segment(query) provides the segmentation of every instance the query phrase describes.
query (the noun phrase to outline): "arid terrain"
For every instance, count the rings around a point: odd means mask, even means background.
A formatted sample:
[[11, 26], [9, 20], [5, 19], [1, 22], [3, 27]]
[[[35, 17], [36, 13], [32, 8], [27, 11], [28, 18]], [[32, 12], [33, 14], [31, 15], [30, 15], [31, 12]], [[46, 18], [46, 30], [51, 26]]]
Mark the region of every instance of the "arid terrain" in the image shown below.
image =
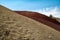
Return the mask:
[[[22, 15], [20, 15], [15, 12], [14, 12], [11, 10], [7, 8], [0, 5], [0, 40], [60, 40], [60, 31], [58, 31], [53, 28], [52, 28], [49, 26], [37, 21]], [[49, 23], [49, 22], [48, 21], [48, 23]], [[55, 25], [54, 24], [54, 26], [55, 26]]]

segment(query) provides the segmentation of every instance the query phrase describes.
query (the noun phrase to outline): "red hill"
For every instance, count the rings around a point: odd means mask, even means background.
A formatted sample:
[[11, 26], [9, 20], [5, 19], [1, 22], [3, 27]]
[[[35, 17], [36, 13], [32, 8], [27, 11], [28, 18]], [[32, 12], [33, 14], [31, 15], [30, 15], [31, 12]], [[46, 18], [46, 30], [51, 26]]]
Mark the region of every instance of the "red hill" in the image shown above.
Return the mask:
[[55, 19], [53, 19], [49, 17], [39, 13], [35, 12], [23, 11], [14, 11], [17, 12], [19, 14], [20, 14], [33, 19], [40, 22], [53, 28], [59, 31], [60, 31], [60, 23]]

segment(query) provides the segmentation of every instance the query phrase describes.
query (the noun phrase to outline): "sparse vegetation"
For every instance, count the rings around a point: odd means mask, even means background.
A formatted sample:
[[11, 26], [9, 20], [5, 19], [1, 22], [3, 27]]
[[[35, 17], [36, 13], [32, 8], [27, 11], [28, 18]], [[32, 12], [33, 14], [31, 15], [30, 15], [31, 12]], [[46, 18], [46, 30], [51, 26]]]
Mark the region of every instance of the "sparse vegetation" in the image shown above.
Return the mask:
[[53, 17], [50, 13], [50, 18], [54, 18]]

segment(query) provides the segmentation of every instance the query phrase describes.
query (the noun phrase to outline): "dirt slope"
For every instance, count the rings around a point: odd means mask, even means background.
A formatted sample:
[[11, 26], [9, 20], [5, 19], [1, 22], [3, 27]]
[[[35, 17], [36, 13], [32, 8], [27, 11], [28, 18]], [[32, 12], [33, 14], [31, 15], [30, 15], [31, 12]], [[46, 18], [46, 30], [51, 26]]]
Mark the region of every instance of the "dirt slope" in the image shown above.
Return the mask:
[[60, 40], [60, 32], [55, 30], [56, 29], [51, 28], [48, 26], [34, 20], [26, 17], [18, 14], [0, 5], [0, 40]]
[[59, 31], [60, 31], [60, 24], [57, 20], [44, 15], [36, 12], [24, 11], [14, 11], [21, 15], [23, 15], [27, 17], [31, 18], [42, 23], [51, 27]]
[[56, 18], [57, 21], [60, 22], [60, 18]]

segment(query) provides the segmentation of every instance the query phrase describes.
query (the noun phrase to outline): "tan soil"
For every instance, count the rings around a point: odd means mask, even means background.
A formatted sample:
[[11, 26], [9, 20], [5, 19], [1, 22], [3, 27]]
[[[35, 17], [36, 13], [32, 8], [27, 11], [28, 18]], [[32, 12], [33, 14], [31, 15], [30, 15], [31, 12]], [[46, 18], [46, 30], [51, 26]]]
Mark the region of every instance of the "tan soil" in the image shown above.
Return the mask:
[[14, 12], [0, 5], [0, 40], [60, 40], [60, 31], [56, 31], [56, 30], [48, 26], [34, 20], [21, 15], [17, 14]]

